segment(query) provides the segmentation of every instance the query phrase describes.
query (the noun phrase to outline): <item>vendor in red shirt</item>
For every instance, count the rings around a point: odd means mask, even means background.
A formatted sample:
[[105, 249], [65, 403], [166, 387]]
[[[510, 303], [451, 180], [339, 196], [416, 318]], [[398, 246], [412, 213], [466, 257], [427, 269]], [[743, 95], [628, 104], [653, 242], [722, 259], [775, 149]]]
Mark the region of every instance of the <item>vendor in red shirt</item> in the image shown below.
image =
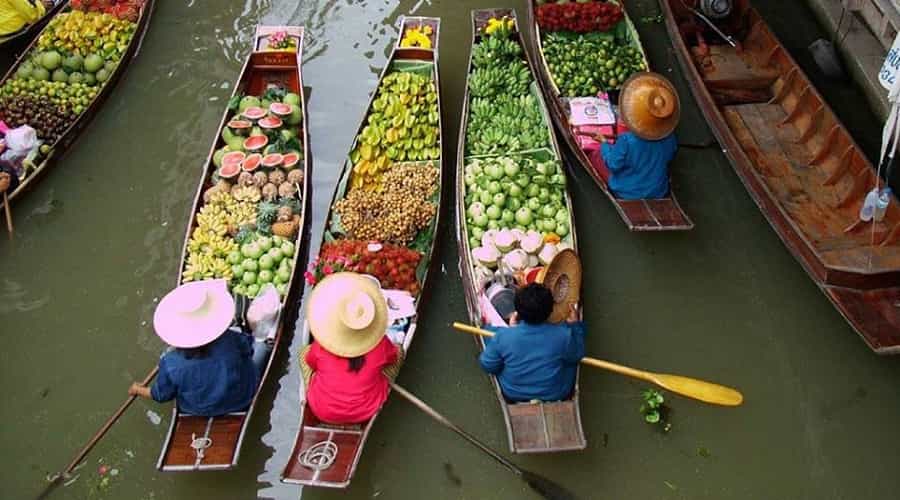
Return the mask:
[[360, 424], [375, 415], [386, 400], [389, 392], [389, 380], [382, 371], [400, 362], [402, 352], [385, 335], [388, 324], [387, 305], [378, 283], [374, 278], [360, 274], [343, 272], [329, 275], [318, 284], [310, 295], [307, 316], [311, 333], [316, 341], [301, 353], [301, 363], [307, 388], [306, 399], [315, 416], [326, 423], [337, 424]]

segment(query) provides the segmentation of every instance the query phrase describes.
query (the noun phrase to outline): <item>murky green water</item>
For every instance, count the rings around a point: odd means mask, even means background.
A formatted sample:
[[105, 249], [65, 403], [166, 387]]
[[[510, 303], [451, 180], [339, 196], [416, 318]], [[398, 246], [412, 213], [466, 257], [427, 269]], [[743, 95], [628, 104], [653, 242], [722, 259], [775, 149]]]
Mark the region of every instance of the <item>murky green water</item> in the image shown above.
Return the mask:
[[[316, 242], [339, 167], [395, 35], [397, 16], [412, 12], [443, 17], [441, 67], [447, 153], [454, 151], [469, 41], [469, 9], [488, 4], [475, 1], [248, 0], [244, 2], [161, 1], [141, 54], [76, 148], [15, 208], [16, 239], [0, 243], [0, 317], [4, 346], [0, 349], [2, 498], [30, 498], [42, 488], [45, 474], [61, 468], [124, 398], [127, 385], [153, 368], [161, 344], [149, 327], [155, 300], [173, 286], [189, 207], [217, 121], [258, 22], [306, 25], [310, 32], [304, 78], [312, 90], [310, 109], [315, 186], [313, 235]], [[638, 414], [640, 383], [587, 369], [582, 377], [583, 415], [590, 446], [584, 453], [515, 458], [515, 462], [567, 485], [583, 498], [650, 499], [865, 499], [896, 498], [900, 402], [898, 361], [872, 355], [789, 255], [756, 208], [723, 156], [715, 150], [682, 150], [674, 168], [676, 190], [698, 227], [690, 234], [630, 235], [586, 175], [576, 173], [574, 195], [585, 266], [590, 353], [641, 368], [695, 375], [737, 386], [746, 394], [746, 405], [736, 410], [714, 408], [673, 397], [674, 429], [666, 436], [645, 425]], [[57, 491], [55, 498], [151, 499], [298, 498], [300, 489], [277, 483], [296, 431], [298, 370], [284, 349], [251, 426], [238, 471], [174, 476], [154, 469], [170, 408], [139, 401], [91, 454], [77, 481]], [[530, 499], [528, 491], [512, 476], [400, 400], [392, 399], [374, 432], [347, 498]], [[449, 223], [440, 252], [447, 278], [438, 281], [401, 382], [452, 419], [504, 452], [507, 443], [499, 409], [486, 378], [478, 372], [474, 342], [449, 328], [449, 322], [466, 317], [456, 267], [456, 248]], [[702, 143], [711, 137], [685, 88], [662, 25], [637, 22], [654, 67], [676, 79], [686, 106], [679, 135], [684, 142]], [[807, 70], [812, 71], [804, 46], [822, 34], [799, 2], [755, 1]], [[877, 148], [879, 127], [856, 91], [831, 83], [821, 88], [868, 151]], [[655, 0], [628, 1], [634, 19], [657, 13]], [[100, 459], [120, 471], [103, 486], [96, 470]], [[306, 491], [304, 498], [337, 498], [341, 492]], [[512, 5], [522, 9], [523, 1], [497, 1], [489, 6]], [[152, 424], [148, 410], [163, 416], [162, 424]]]

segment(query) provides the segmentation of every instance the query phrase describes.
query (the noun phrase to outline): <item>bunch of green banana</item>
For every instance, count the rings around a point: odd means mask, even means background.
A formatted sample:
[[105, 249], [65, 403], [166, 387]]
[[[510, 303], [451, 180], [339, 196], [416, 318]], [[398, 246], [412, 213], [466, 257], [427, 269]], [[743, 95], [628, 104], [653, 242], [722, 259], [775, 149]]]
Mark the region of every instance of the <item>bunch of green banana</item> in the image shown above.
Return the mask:
[[469, 91], [473, 97], [491, 97], [506, 94], [519, 96], [528, 93], [529, 87], [533, 80], [527, 64], [524, 60], [516, 60], [508, 63], [475, 69], [472, 73], [469, 80]]
[[496, 37], [486, 37], [472, 49], [472, 62], [475, 67], [486, 67], [507, 61], [521, 58], [522, 52], [521, 46], [515, 41], [508, 39], [503, 39]]
[[549, 146], [549, 136], [546, 123], [536, 100], [532, 95], [516, 96], [502, 95], [492, 99], [472, 98], [466, 136], [467, 155], [477, 155], [501, 152], [505, 153], [539, 148]]

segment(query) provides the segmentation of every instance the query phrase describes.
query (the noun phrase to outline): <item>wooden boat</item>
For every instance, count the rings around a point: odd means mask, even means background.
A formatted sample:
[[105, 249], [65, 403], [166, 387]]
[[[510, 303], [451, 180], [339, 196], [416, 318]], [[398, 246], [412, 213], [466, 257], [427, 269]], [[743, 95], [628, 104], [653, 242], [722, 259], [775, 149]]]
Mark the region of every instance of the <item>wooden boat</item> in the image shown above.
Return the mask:
[[6, 35], [0, 36], [0, 47], [9, 46], [16, 41], [25, 40], [39, 32], [53, 16], [59, 12], [68, 4], [68, 0], [54, 0], [53, 6], [47, 9], [42, 17], [35, 22], [22, 27], [19, 31]]
[[[530, 55], [537, 70], [537, 78], [548, 105], [550, 116], [576, 162], [589, 174], [612, 203], [624, 222], [631, 231], [666, 231], [689, 230], [695, 225], [681, 207], [672, 191], [668, 197], [659, 199], [626, 200], [619, 198], [612, 194], [607, 185], [592, 166], [587, 154], [582, 149], [569, 124], [569, 111], [567, 99], [561, 93], [554, 81], [544, 54], [542, 43], [543, 34], [536, 20], [535, 11], [538, 1], [528, 0], [527, 5], [528, 13], [527, 28], [530, 32], [526, 42]], [[622, 5], [628, 36], [634, 46], [644, 53], [638, 34]], [[611, 98], [617, 99], [618, 91], [611, 91]]]
[[[576, 378], [575, 388], [569, 400], [554, 402], [520, 403], [506, 403], [495, 376], [490, 379], [499, 401], [505, 422], [510, 449], [514, 453], [541, 453], [585, 449], [586, 443], [580, 413], [578, 383]], [[466, 157], [466, 133], [469, 123], [471, 98], [467, 81], [467, 85], [462, 114], [457, 159], [456, 190], [457, 194], [456, 217], [460, 272], [470, 319], [473, 325], [483, 325], [485, 321], [485, 311], [481, 304], [483, 295], [480, 282], [476, 275], [469, 235], [464, 197], [467, 189], [464, 170], [468, 159], [474, 157]], [[511, 9], [472, 10], [472, 48], [482, 41], [482, 34], [490, 19], [508, 18], [514, 20], [513, 39], [522, 44], [515, 11]], [[531, 93], [536, 99], [543, 115], [550, 140], [548, 154], [562, 165], [562, 157], [547, 115], [546, 105], [535, 82], [531, 86]], [[573, 248], [577, 249], [576, 233], [571, 200], [567, 190], [564, 203], [569, 209], [569, 242]], [[522, 55], [533, 77], [534, 69], [525, 54], [523, 46]], [[470, 79], [474, 68], [470, 54], [468, 73]], [[484, 339], [479, 336], [476, 340], [480, 348], [484, 349]]]
[[[359, 462], [368, 436], [378, 417], [377, 413], [367, 421], [356, 425], [333, 425], [320, 420], [315, 416], [306, 401], [306, 388], [301, 380], [300, 394], [301, 406], [298, 432], [288, 461], [281, 474], [281, 481], [287, 483], [332, 488], [344, 488], [349, 485]], [[428, 26], [433, 31], [430, 36], [432, 48], [401, 47], [399, 38], [379, 78], [379, 89], [385, 77], [397, 71], [408, 71], [425, 72], [431, 77], [437, 93], [437, 108], [440, 113], [440, 83], [438, 69], [440, 19], [427, 17], [403, 17], [401, 21], [401, 35], [411, 28]], [[439, 261], [433, 257], [440, 231], [440, 176], [439, 172], [436, 203], [438, 208], [430, 229], [434, 237], [423, 255], [416, 272], [422, 290], [415, 298], [417, 314], [411, 318], [403, 336], [402, 346], [407, 355], [417, 328], [418, 314], [423, 302], [422, 298], [430, 283], [430, 276]], [[345, 197], [352, 182], [354, 173], [353, 163], [348, 157], [336, 188], [331, 205]], [[332, 207], [326, 220], [326, 231], [323, 237], [323, 243], [342, 239], [343, 231]], [[359, 138], [374, 111], [373, 104], [378, 93], [376, 89], [372, 94], [367, 110], [359, 127], [351, 151], [356, 150], [360, 143]], [[318, 450], [331, 445], [335, 446], [330, 459], [316, 465], [316, 461], [326, 455], [317, 455]], [[305, 320], [302, 328], [303, 346], [313, 341]], [[435, 163], [442, 173], [442, 159], [436, 159]], [[436, 146], [440, 147], [444, 142], [439, 133]], [[441, 130], [440, 116], [437, 129]], [[309, 455], [309, 462], [303, 459]]]
[[[303, 180], [298, 192], [302, 206], [295, 254], [292, 258], [293, 272], [287, 287], [287, 293], [282, 299], [283, 308], [278, 319], [274, 346], [252, 401], [245, 411], [214, 417], [205, 417], [186, 414], [174, 407], [168, 432], [157, 463], [157, 469], [164, 471], [203, 471], [232, 469], [237, 465], [250, 420], [273, 364], [285, 329], [292, 327], [296, 318], [296, 306], [302, 292], [302, 266], [307, 252], [311, 185], [311, 165], [307, 111], [303, 88], [302, 71], [304, 28], [294, 26], [259, 26], [256, 31], [253, 51], [247, 59], [232, 95], [238, 98], [243, 95], [258, 96], [274, 85], [299, 95], [303, 117], [297, 139], [302, 148], [302, 160], [296, 165], [304, 170]], [[203, 193], [214, 184], [213, 176], [217, 169], [213, 164], [215, 151], [224, 145], [223, 139], [217, 135], [205, 164], [203, 177], [196, 194], [190, 223], [188, 224], [181, 262], [188, 263], [188, 243], [198, 223], [198, 216], [204, 203]], [[266, 50], [267, 38], [277, 32], [285, 32], [296, 41], [296, 52]], [[218, 130], [222, 130], [234, 112], [226, 109]], [[186, 265], [179, 271], [178, 284], [183, 283]]]
[[745, 187], [789, 250], [873, 351], [883, 354], [900, 352], [900, 211], [894, 196], [883, 220], [874, 224], [860, 222], [858, 215], [865, 196], [878, 182], [876, 171], [833, 111], [755, 9], [745, 0], [736, 1], [731, 16], [719, 23], [720, 29], [738, 41], [737, 48], [727, 44], [692, 13], [681, 0], [660, 2], [673, 46], [699, 106]]
[[[123, 77], [132, 60], [137, 56], [150, 23], [156, 0], [146, 0], [140, 12], [136, 29], [127, 49], [106, 82], [101, 88], [93, 100], [72, 122], [53, 144], [46, 144], [51, 149], [45, 154], [41, 154], [36, 158], [34, 169], [22, 179], [18, 187], [8, 196], [11, 202], [20, 196], [41, 178], [44, 173], [54, 164], [58, 161], [73, 144], [93, 118], [98, 114], [103, 103], [112, 92], [117, 84]], [[0, 81], [0, 87], [14, 76], [19, 66], [29, 58], [31, 50], [37, 50], [38, 35], [7, 72]], [[54, 15], [68, 12], [68, 6]], [[0, 118], [2, 118], [2, 110], [0, 110]], [[62, 2], [67, 6], [69, 2]]]

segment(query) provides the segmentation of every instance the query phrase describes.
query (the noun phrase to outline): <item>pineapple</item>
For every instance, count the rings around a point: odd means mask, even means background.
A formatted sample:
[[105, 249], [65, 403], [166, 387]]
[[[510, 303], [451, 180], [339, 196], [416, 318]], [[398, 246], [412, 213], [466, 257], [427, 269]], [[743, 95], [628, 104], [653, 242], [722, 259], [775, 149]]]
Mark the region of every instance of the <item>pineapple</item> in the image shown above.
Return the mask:
[[277, 204], [269, 202], [263, 202], [258, 205], [257, 228], [260, 232], [267, 234], [270, 233], [272, 224], [275, 223], [279, 212], [279, 207]]

